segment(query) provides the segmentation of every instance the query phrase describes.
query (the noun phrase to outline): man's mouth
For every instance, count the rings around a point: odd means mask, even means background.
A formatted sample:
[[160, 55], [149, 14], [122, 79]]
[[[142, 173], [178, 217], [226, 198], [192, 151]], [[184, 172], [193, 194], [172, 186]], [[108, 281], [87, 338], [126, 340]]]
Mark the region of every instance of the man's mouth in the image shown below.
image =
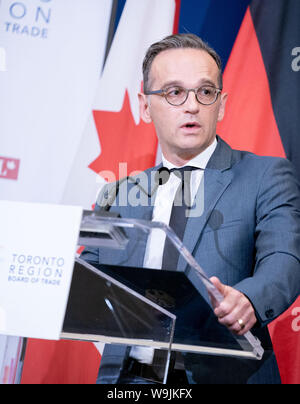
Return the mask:
[[201, 127], [199, 123], [197, 122], [189, 122], [181, 126], [181, 128], [186, 129], [196, 129]]

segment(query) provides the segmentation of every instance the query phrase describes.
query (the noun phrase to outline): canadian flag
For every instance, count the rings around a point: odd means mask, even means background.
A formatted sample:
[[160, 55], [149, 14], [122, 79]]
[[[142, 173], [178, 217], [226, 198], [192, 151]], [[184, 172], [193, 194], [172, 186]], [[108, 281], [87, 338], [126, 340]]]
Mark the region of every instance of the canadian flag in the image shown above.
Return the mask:
[[[78, 202], [88, 209], [95, 201], [97, 192], [105, 180], [100, 174], [105, 171], [112, 171], [118, 180], [119, 174], [119, 163], [127, 163], [128, 174], [133, 171], [147, 169], [155, 163], [157, 150], [157, 142], [154, 129], [151, 125], [145, 125], [140, 119], [137, 93], [141, 90], [142, 82], [142, 62], [147, 49], [151, 44], [172, 33], [176, 28], [179, 12], [180, 1], [170, 0], [161, 1], [157, 0], [127, 0], [101, 77], [98, 86], [95, 99], [90, 117], [79, 147], [64, 195], [62, 203], [71, 203]], [[73, 191], [81, 189], [81, 194]]]
[[[119, 178], [119, 163], [127, 163], [128, 175], [132, 171], [146, 169], [155, 164], [157, 152], [157, 143], [154, 127], [146, 125], [140, 120], [137, 94], [142, 88], [142, 62], [147, 48], [154, 42], [174, 32], [178, 22], [180, 0], [127, 0], [102, 74], [99, 81], [95, 99], [87, 125], [80, 142], [61, 202], [65, 204], [79, 204], [89, 209], [95, 201], [97, 192], [105, 179], [98, 174], [110, 170]], [[75, 341], [70, 342], [36, 341], [29, 341], [24, 367], [22, 383], [95, 383], [101, 359], [102, 345]]]

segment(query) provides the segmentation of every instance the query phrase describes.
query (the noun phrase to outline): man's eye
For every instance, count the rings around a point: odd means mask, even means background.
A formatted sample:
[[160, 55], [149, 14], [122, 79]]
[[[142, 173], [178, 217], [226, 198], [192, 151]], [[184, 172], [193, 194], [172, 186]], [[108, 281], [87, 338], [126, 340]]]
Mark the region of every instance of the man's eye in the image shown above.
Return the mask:
[[170, 96], [178, 96], [182, 94], [183, 93], [183, 89], [179, 88], [171, 88], [167, 90], [167, 95]]
[[198, 90], [198, 94], [202, 96], [211, 96], [214, 92], [215, 91], [211, 88], [205, 87], [203, 87]]

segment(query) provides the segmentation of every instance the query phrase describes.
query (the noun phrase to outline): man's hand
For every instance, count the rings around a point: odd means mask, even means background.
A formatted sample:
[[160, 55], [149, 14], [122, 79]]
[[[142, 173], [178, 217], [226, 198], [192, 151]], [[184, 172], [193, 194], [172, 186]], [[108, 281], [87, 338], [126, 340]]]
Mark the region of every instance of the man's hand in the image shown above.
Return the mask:
[[243, 335], [253, 327], [257, 321], [254, 309], [252, 305], [246, 296], [237, 290], [229, 286], [222, 284], [217, 277], [211, 277], [211, 281], [224, 297], [224, 300], [220, 304], [213, 301], [215, 315], [217, 316], [220, 323], [224, 325], [232, 332], [240, 336]]

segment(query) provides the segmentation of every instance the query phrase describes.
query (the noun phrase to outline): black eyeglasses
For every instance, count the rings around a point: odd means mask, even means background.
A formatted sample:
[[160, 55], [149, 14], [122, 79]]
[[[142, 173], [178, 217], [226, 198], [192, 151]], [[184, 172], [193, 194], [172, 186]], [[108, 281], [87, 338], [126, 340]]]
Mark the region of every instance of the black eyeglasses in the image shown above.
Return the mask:
[[195, 89], [187, 89], [179, 86], [175, 86], [169, 87], [165, 89], [154, 91], [145, 92], [145, 95], [158, 95], [163, 96], [170, 105], [177, 106], [183, 105], [186, 101], [190, 92], [194, 92], [196, 98], [199, 103], [203, 105], [210, 105], [216, 102], [217, 99], [222, 90], [213, 86], [206, 85]]

